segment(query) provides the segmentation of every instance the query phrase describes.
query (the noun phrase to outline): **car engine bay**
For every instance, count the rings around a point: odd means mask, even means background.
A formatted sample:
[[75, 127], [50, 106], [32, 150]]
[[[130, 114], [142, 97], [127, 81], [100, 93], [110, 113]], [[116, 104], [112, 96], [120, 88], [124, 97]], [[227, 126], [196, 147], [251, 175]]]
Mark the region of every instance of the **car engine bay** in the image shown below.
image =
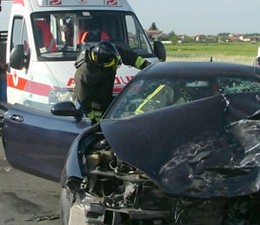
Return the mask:
[[113, 151], [101, 132], [97, 132], [87, 139], [80, 143], [79, 154], [80, 163], [84, 179], [81, 180], [80, 189], [76, 191], [75, 202], [81, 208], [81, 212], [85, 218], [87, 224], [117, 224], [126, 225], [130, 224], [169, 225], [179, 224], [212, 225], [233, 225], [237, 224], [246, 225], [250, 225], [259, 224], [260, 216], [258, 212], [260, 208], [259, 193], [248, 194], [244, 196], [238, 196], [230, 198], [221, 197], [200, 199], [172, 195], [161, 190], [159, 186], [144, 173], [133, 166], [119, 160]]

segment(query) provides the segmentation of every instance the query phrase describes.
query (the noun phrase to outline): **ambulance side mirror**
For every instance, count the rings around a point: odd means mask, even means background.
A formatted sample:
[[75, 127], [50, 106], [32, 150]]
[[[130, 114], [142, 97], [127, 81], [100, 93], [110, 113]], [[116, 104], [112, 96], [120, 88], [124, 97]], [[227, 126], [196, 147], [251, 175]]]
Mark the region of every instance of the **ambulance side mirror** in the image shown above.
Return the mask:
[[25, 68], [27, 69], [29, 64], [28, 61], [29, 63], [28, 55], [27, 57], [24, 53], [24, 45], [16, 45], [12, 50], [10, 56], [9, 67], [19, 70], [23, 70], [21, 69]]
[[162, 42], [158, 41], [154, 41], [154, 51], [155, 55], [159, 58], [159, 60], [164, 62], [165, 60], [166, 62], [166, 51], [165, 47]]

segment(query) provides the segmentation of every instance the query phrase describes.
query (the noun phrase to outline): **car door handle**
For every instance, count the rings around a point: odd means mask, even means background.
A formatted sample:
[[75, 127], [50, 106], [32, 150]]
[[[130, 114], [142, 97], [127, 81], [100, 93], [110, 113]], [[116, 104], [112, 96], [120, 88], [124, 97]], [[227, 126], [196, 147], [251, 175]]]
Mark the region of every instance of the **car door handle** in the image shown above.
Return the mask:
[[14, 114], [10, 116], [10, 120], [17, 122], [23, 122], [24, 120], [25, 119], [21, 116], [16, 114]]

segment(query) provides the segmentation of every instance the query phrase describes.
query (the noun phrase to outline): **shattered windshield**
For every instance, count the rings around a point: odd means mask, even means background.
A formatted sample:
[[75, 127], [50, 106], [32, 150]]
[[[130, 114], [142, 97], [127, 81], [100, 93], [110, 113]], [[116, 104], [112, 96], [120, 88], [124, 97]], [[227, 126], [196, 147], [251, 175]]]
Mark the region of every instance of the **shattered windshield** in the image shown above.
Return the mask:
[[140, 76], [134, 80], [126, 87], [124, 91], [113, 104], [107, 113], [105, 118], [109, 119], [126, 117], [156, 110], [173, 105], [183, 104], [219, 94], [226, 94], [247, 93], [260, 91], [260, 81], [251, 78], [239, 77], [223, 77], [223, 76], [212, 78], [214, 77], [205, 78], [205, 76], [202, 78], [187, 77], [183, 78], [170, 76], [166, 78], [156, 77], [158, 78], [149, 78], [149, 75], [144, 78]]
[[52, 12], [36, 13], [32, 14], [32, 24], [36, 48], [39, 60], [69, 60], [74, 61], [76, 58], [80, 50], [90, 47], [102, 40], [109, 40], [115, 44], [130, 48], [139, 54], [144, 57], [152, 57], [152, 50], [144, 32], [136, 18], [133, 14], [120, 12], [92, 11], [74, 11], [70, 12], [66, 11], [60, 12]]

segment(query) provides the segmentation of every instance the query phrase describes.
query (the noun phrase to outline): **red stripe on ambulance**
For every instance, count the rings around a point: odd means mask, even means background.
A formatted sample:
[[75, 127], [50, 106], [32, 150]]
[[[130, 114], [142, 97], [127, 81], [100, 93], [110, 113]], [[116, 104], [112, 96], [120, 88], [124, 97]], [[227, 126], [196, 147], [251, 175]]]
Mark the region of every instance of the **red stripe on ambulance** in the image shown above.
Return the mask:
[[13, 0], [13, 4], [22, 4], [20, 5], [24, 6], [24, 0]]
[[133, 80], [131, 79], [135, 76], [124, 76], [126, 77], [120, 76], [116, 76], [115, 81], [115, 85], [125, 85], [131, 80]]
[[12, 88], [27, 92], [31, 92], [30, 93], [39, 95], [44, 96], [48, 96], [51, 90], [57, 89], [55, 87], [51, 87], [50, 85], [40, 83], [32, 81], [22, 78], [19, 77], [17, 80], [17, 83], [14, 83], [13, 75], [9, 74], [7, 76], [7, 86]]
[[[19, 77], [15, 74], [7, 74], [7, 86], [18, 90], [27, 92], [43, 96], [48, 96], [50, 92], [50, 91], [59, 89], [58, 87], [54, 87], [50, 85], [45, 84], [33, 81]], [[113, 88], [114, 93], [120, 93], [123, 89], [123, 87], [135, 76], [127, 76], [123, 77], [118, 75], [115, 79], [115, 85], [114, 90]], [[74, 78], [71, 78], [68, 80], [67, 87], [64, 88], [69, 88], [71, 89], [74, 85]]]

